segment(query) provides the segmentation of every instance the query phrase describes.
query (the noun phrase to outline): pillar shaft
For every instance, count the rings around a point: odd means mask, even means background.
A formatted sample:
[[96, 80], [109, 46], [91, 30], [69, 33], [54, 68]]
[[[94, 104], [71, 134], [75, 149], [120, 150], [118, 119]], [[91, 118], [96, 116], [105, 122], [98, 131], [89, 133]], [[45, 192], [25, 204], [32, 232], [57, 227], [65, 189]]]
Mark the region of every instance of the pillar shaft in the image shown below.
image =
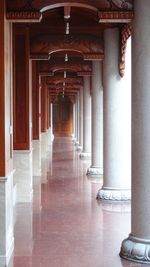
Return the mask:
[[14, 224], [13, 215], [13, 177], [12, 144], [13, 146], [12, 138], [13, 140], [12, 131], [12, 75], [12, 27], [11, 23], [6, 20], [5, 7], [5, 1], [0, 1], [0, 34], [1, 38], [0, 43], [0, 81], [1, 85], [0, 92], [0, 210], [1, 214], [0, 219], [0, 266], [7, 266], [14, 248], [14, 237], [13, 222]]
[[25, 26], [14, 26], [14, 31], [13, 35], [14, 41], [14, 67], [15, 65], [14, 72], [14, 125], [13, 123], [14, 129], [14, 149], [19, 150], [29, 150], [31, 147], [31, 101], [30, 97], [31, 95], [30, 88], [31, 69], [29, 63], [29, 29]]
[[92, 123], [91, 127], [92, 129], [92, 136], [91, 157], [91, 167], [88, 169], [87, 174], [90, 175], [101, 175], [103, 172], [103, 114], [103, 100], [102, 79], [102, 63], [98, 61], [93, 61], [92, 66]]
[[40, 105], [41, 101], [40, 96], [39, 79], [38, 64], [38, 62], [37, 61], [32, 61], [32, 126], [33, 140], [39, 140], [40, 138], [41, 127], [40, 118], [40, 112], [41, 114]]
[[83, 142], [83, 88], [81, 88], [79, 94], [79, 111], [78, 115], [79, 121], [79, 130], [78, 128], [79, 134], [79, 145], [77, 149], [78, 150], [82, 150]]
[[83, 158], [89, 156], [90, 156], [91, 150], [91, 103], [90, 86], [90, 76], [85, 76], [84, 79], [83, 97], [83, 150], [79, 157]]
[[41, 77], [41, 132], [46, 132], [47, 128], [47, 90], [46, 81], [46, 77], [42, 76], [44, 77]]
[[132, 52], [132, 83], [133, 81], [132, 88], [132, 200], [131, 229], [131, 233], [127, 239], [123, 241], [120, 255], [124, 258], [135, 261], [150, 264], [150, 229], [149, 225], [150, 219], [150, 211], [149, 207], [150, 199], [150, 194], [149, 190], [150, 186], [150, 167], [149, 163], [150, 155], [150, 144], [149, 140], [150, 132], [150, 107], [149, 103], [150, 95], [150, 77], [149, 73], [150, 59], [150, 29], [149, 25], [150, 17], [150, 0], [141, 1], [143, 0], [136, 0], [134, 4], [135, 9], [134, 12], [133, 35]]
[[75, 116], [76, 120], [75, 123], [76, 127], [75, 125], [76, 132], [75, 136], [76, 138], [75, 145], [79, 145], [79, 91], [76, 96], [75, 107], [76, 105], [75, 110]]
[[[131, 169], [131, 107], [131, 79], [130, 68], [123, 79], [120, 77], [118, 69], [119, 55], [119, 32], [118, 27], [114, 29], [109, 29], [105, 30], [104, 37], [105, 50], [104, 71], [104, 168], [103, 185], [102, 189], [98, 193], [98, 197], [103, 199], [122, 200], [130, 199], [130, 191]], [[128, 62], [127, 66], [130, 66], [130, 62]]]

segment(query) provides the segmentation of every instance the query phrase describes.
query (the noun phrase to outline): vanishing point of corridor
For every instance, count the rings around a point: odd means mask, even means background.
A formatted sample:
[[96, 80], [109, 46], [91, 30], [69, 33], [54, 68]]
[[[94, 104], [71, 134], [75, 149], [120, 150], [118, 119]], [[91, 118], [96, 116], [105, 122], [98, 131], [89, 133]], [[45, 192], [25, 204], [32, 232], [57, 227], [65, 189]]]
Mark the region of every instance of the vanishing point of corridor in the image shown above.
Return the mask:
[[15, 210], [15, 251], [10, 266], [17, 267], [112, 267], [145, 266], [140, 264], [122, 260], [118, 255], [121, 242], [127, 235], [130, 231], [130, 203], [111, 203], [96, 200], [96, 194], [102, 183], [102, 178], [88, 179], [85, 174], [90, 162], [79, 159], [79, 153], [76, 149], [70, 138], [55, 138], [53, 143], [49, 148], [48, 154], [45, 164], [47, 171], [47, 182], [41, 183], [43, 177], [34, 177], [33, 187], [34, 189], [32, 204], [17, 204]]

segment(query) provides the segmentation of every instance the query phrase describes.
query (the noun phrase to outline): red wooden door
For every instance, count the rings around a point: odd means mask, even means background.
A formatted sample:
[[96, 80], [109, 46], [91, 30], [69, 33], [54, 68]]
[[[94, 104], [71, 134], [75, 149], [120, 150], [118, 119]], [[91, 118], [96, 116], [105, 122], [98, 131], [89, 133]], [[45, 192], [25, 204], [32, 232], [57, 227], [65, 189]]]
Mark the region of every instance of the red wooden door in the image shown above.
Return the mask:
[[72, 132], [72, 119], [73, 107], [71, 102], [69, 98], [67, 97], [61, 98], [63, 97], [59, 97], [53, 104], [53, 131], [55, 136], [70, 136]]

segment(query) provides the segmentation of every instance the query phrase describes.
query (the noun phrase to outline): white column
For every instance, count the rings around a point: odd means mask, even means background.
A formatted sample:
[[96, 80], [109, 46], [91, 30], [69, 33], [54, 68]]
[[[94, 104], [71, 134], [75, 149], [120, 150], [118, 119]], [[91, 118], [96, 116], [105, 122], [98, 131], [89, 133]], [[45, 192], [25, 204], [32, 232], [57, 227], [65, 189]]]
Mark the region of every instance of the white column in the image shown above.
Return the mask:
[[14, 249], [14, 245], [13, 216], [13, 172], [12, 172], [6, 177], [0, 177], [0, 213], [1, 211], [0, 220], [0, 266], [7, 266]]
[[32, 201], [33, 193], [33, 179], [32, 156], [32, 150], [15, 150], [13, 153], [13, 161], [15, 170], [14, 177], [14, 183], [16, 186], [16, 202], [30, 202]]
[[82, 150], [83, 142], [83, 88], [80, 88], [79, 97], [79, 115], [78, 113], [79, 119], [79, 144], [77, 148], [77, 150]]
[[[121, 78], [119, 74], [118, 64], [119, 60], [119, 32], [118, 28], [105, 30], [104, 37], [105, 52], [104, 69], [104, 167], [103, 186], [99, 191], [97, 195], [98, 198], [112, 200], [127, 200], [131, 198], [131, 138], [131, 70], [130, 68], [131, 64], [131, 60], [126, 63], [129, 68], [125, 76], [126, 77]], [[129, 58], [131, 59], [130, 48], [129, 46]]]
[[150, 28], [149, 24], [150, 18], [150, 0], [141, 1], [143, 0], [136, 0], [134, 3], [134, 13], [132, 53], [132, 94], [132, 186], [131, 229], [131, 233], [128, 238], [123, 241], [120, 256], [133, 261], [150, 264], [150, 100], [150, 74], [149, 70], [150, 64]]
[[75, 103], [71, 104], [73, 105], [73, 123], [72, 136], [72, 140], [75, 141]]
[[91, 155], [91, 103], [90, 86], [90, 76], [84, 76], [84, 80], [83, 97], [83, 150], [81, 154], [80, 153], [80, 158], [89, 158]]
[[78, 91], [76, 98], [76, 138], [75, 145], [78, 146], [79, 144], [79, 125], [80, 127], [79, 120], [79, 93]]
[[99, 175], [103, 174], [103, 103], [102, 105], [103, 100], [102, 79], [102, 63], [98, 61], [93, 61], [92, 64], [92, 126], [91, 124], [92, 130], [92, 134], [91, 155], [91, 166], [87, 171], [87, 175]]
[[75, 95], [75, 102], [73, 106], [73, 110], [74, 114], [73, 113], [74, 127], [74, 133], [73, 142], [76, 143], [77, 137], [77, 95]]
[[51, 141], [52, 143], [54, 139], [53, 128], [53, 104], [51, 102], [50, 106], [51, 104]]

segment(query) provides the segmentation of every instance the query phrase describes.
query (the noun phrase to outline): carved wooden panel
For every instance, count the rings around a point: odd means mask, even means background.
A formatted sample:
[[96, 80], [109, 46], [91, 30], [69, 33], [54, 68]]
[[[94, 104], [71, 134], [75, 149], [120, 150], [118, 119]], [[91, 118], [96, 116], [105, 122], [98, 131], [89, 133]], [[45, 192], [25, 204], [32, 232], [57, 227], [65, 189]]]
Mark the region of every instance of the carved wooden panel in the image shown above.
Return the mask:
[[0, 48], [0, 81], [1, 85], [0, 92], [0, 178], [7, 177], [13, 169], [13, 162], [12, 158], [13, 150], [13, 132], [12, 134], [13, 129], [12, 122], [13, 118], [12, 101], [12, 26], [5, 18], [5, 5], [4, 1], [0, 1], [0, 31], [1, 35]]
[[97, 36], [87, 35], [56, 35], [52, 36], [46, 35], [45, 36], [41, 35], [42, 36], [33, 37], [35, 38], [31, 40], [31, 54], [33, 55], [39, 52], [39, 51], [43, 53], [51, 54], [57, 51], [76, 51], [81, 53], [82, 54], [103, 54], [103, 40], [96, 37]]
[[[125, 10], [132, 9], [133, 7], [133, 0], [104, 0], [100, 1], [94, 0], [82, 0], [82, 2], [72, 1], [70, 1], [70, 7], [74, 7], [83, 8], [95, 11], [96, 13], [97, 9], [106, 10], [110, 10], [108, 9], [114, 10], [118, 9], [117, 10], [121, 9]], [[68, 0], [63, 0], [63, 2], [54, 0], [34, 0], [36, 1], [28, 0], [18, 0], [14, 1], [10, 0], [6, 0], [8, 10], [16, 10], [20, 9], [20, 10], [24, 9], [28, 6], [33, 9], [35, 9], [43, 11], [43, 12], [49, 10], [53, 8], [56, 8], [64, 6], [68, 6]]]
[[128, 38], [131, 36], [132, 30], [132, 26], [131, 24], [127, 24], [125, 25], [121, 28], [120, 35], [120, 55], [119, 70], [120, 76], [123, 77], [125, 73], [125, 58], [127, 43]]
[[58, 100], [54, 102], [53, 107], [53, 131], [55, 136], [70, 136], [72, 132], [72, 128], [73, 112], [73, 107], [72, 103], [68, 97], [64, 97], [60, 96], [56, 99]]
[[68, 62], [64, 62], [64, 60], [63, 58], [59, 59], [55, 58], [55, 60], [43, 61], [40, 62], [40, 72], [47, 72], [49, 71], [51, 73], [59, 71], [65, 71], [69, 70], [71, 72], [84, 72], [91, 71], [92, 69], [92, 67], [91, 62], [86, 62], [82, 60], [82, 61], [78, 59], [77, 60], [72, 58], [68, 58]]

